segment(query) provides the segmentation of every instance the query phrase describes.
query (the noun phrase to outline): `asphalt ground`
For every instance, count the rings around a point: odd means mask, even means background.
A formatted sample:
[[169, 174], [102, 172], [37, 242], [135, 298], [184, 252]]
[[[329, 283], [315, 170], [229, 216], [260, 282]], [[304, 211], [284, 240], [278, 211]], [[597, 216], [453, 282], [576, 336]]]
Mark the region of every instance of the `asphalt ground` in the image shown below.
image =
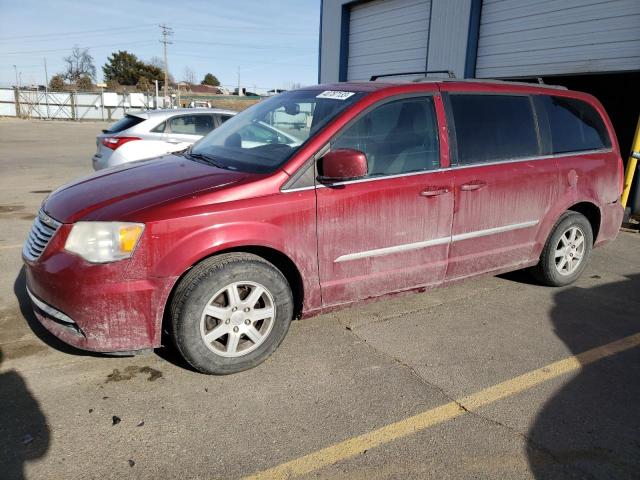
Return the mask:
[[91, 173], [90, 160], [101, 124], [0, 119], [0, 477], [37, 479], [134, 478], [227, 479], [254, 475], [258, 478], [421, 479], [640, 478], [640, 234], [621, 232], [616, 242], [595, 251], [590, 265], [576, 285], [557, 289], [538, 286], [524, 273], [478, 278], [446, 288], [380, 301], [294, 323], [282, 346], [266, 363], [252, 370], [227, 377], [204, 376], [188, 369], [170, 347], [143, 356], [118, 358], [83, 353], [63, 345], [37, 324], [25, 297], [20, 252], [32, 220], [47, 192], [68, 180]]

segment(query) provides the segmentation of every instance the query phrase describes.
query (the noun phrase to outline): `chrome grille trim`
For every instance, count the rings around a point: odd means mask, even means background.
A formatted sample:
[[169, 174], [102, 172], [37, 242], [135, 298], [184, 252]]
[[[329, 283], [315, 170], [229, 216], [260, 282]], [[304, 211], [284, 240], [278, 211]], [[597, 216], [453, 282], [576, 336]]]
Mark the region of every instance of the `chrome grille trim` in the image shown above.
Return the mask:
[[26, 290], [27, 293], [34, 305], [48, 315], [58, 320], [67, 324], [75, 325], [75, 322], [69, 317], [65, 314], [52, 307], [36, 297], [27, 287]]
[[34, 261], [40, 257], [50, 241], [53, 237], [61, 225], [61, 223], [48, 216], [41, 210], [38, 215], [34, 220], [29, 236], [23, 247], [23, 255], [27, 260]]

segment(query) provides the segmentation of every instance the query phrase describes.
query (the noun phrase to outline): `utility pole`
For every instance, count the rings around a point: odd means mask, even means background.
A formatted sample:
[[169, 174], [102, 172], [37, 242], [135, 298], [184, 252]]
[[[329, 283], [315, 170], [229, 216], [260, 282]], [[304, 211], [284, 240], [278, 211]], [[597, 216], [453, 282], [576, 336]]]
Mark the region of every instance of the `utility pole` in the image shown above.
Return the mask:
[[47, 62], [45, 57], [44, 59], [43, 58], [44, 62], [45, 80], [45, 83], [48, 87], [49, 82], [48, 75], [47, 66]]
[[16, 82], [16, 87], [19, 87], [18, 78], [17, 64], [16, 66], [14, 63], [13, 67], [15, 72]]
[[240, 71], [240, 66], [238, 66], [237, 69], [237, 77], [238, 87], [237, 85], [238, 91], [238, 96], [244, 95], [243, 94], [241, 90]]
[[164, 51], [164, 86], [163, 90], [164, 92], [163, 105], [166, 109], [166, 99], [168, 96], [168, 71], [167, 48], [167, 44], [171, 44], [174, 43], [169, 40], [169, 37], [173, 35], [173, 32], [171, 28], [164, 24], [161, 24], [160, 26], [162, 38], [160, 41], [163, 45]]
[[45, 99], [46, 103], [47, 119], [49, 119], [50, 115], [49, 100], [48, 96], [49, 80], [48, 75], [46, 58], [43, 58], [44, 62], [45, 80]]

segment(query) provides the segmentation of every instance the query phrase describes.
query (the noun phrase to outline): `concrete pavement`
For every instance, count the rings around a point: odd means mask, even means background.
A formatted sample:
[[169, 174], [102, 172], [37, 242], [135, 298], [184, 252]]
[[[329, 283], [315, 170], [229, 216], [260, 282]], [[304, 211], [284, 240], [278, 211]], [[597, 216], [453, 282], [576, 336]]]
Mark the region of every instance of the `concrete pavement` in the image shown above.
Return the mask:
[[[24, 296], [20, 249], [43, 197], [60, 184], [91, 172], [90, 159], [101, 124], [0, 120], [0, 470], [3, 478], [237, 478], [259, 472], [469, 396], [515, 377], [640, 332], [640, 235], [622, 232], [615, 243], [595, 251], [589, 268], [575, 285], [557, 290], [536, 285], [523, 273], [480, 278], [443, 289], [389, 299], [294, 323], [281, 348], [263, 366], [228, 377], [210, 377], [191, 372], [169, 347], [143, 357], [118, 358], [90, 355], [64, 346], [39, 327]], [[348, 457], [339, 457], [305, 475], [309, 478], [524, 478], [636, 478], [640, 469], [639, 348], [629, 348], [464, 414]]]

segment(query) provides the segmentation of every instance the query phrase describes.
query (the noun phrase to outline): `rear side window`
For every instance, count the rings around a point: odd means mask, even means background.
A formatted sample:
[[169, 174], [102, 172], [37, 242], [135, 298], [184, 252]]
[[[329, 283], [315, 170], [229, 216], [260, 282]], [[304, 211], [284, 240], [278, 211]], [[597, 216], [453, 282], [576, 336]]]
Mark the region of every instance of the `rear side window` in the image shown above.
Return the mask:
[[177, 134], [204, 135], [208, 134], [213, 128], [213, 119], [212, 115], [204, 115], [187, 115], [176, 117], [170, 120], [170, 124], [171, 132]]
[[541, 96], [540, 100], [547, 115], [550, 130], [552, 153], [557, 154], [601, 149], [611, 147], [611, 142], [602, 118], [594, 108], [585, 102], [570, 98], [546, 96]]
[[109, 133], [118, 133], [130, 128], [146, 120], [143, 118], [132, 115], [127, 115], [110, 126], [106, 132]]
[[538, 135], [532, 105], [528, 96], [498, 95], [451, 94], [450, 99], [452, 112], [454, 118], [458, 163], [462, 165], [501, 161], [539, 155]]

